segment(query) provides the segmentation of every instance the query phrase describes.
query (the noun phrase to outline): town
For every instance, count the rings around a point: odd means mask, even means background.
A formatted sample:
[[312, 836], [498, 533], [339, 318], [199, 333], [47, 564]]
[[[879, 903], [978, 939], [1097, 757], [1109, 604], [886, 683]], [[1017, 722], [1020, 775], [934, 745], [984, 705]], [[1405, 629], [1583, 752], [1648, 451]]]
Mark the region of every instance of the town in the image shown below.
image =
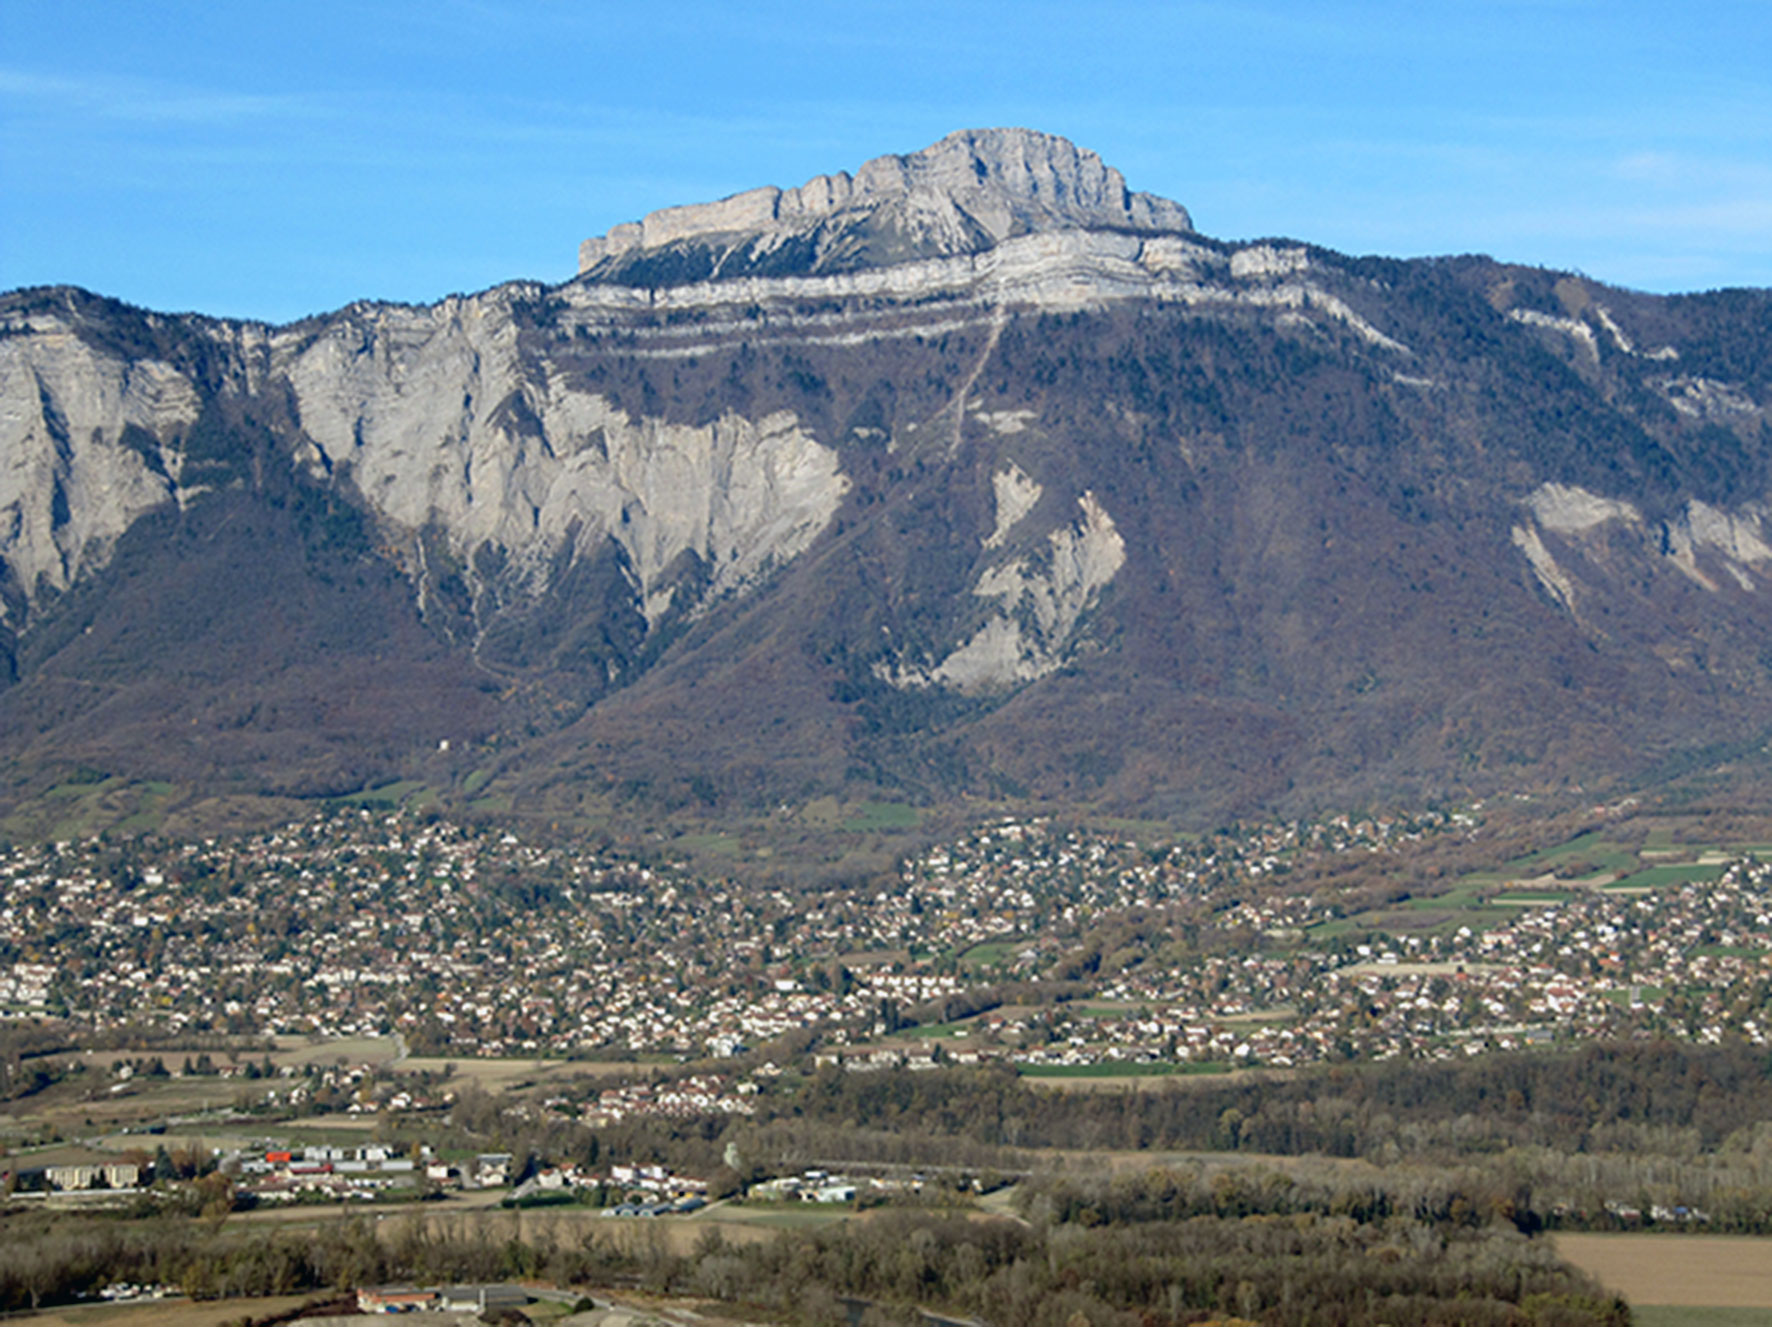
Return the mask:
[[[1482, 809], [1256, 826], [1157, 843], [1029, 819], [1005, 819], [906, 858], [894, 881], [793, 892], [695, 876], [681, 865], [432, 819], [351, 810], [241, 840], [80, 842], [13, 848], [0, 857], [0, 1011], [13, 1020], [54, 1018], [99, 1031], [132, 1029], [166, 1042], [199, 1037], [397, 1037], [409, 1053], [469, 1057], [657, 1057], [716, 1064], [761, 1048], [864, 1068], [1005, 1060], [1032, 1074], [1116, 1067], [1288, 1066], [1324, 1060], [1467, 1055], [1522, 1045], [1649, 1032], [1700, 1041], [1765, 1040], [1772, 975], [1772, 869], [1750, 853], [1650, 849], [1601, 869], [1478, 880], [1477, 885], [1355, 914], [1348, 892], [1289, 885], [1311, 866], [1350, 858], [1372, 872], [1430, 838], [1481, 836]], [[634, 1102], [574, 1102], [587, 1117], [620, 1118]], [[702, 1093], [720, 1111], [746, 1108], [734, 1086]]]

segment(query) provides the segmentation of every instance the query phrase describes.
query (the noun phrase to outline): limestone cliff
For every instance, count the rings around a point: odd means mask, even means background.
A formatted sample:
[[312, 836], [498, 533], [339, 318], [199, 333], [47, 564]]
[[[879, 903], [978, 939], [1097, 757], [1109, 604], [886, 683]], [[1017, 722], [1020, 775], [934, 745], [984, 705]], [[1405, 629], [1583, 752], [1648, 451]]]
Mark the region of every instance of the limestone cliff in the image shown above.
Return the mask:
[[364, 303], [282, 328], [157, 315], [63, 288], [0, 297], [0, 787], [50, 787], [60, 769], [328, 796], [394, 776], [568, 816], [615, 798], [791, 813], [808, 796], [1011, 794], [1206, 815], [1402, 794], [1598, 783], [1772, 730], [1772, 296], [1744, 291], [1663, 300], [1485, 259], [1357, 260], [1289, 241], [1228, 242], [1195, 233], [1180, 206], [1135, 192], [1095, 155], [1044, 134], [989, 129], [808, 183], [660, 213], [587, 245], [580, 275], [554, 286], [520, 282], [418, 308]]
[[63, 316], [49, 311], [0, 339], [0, 555], [6, 593], [0, 612], [21, 623], [27, 604], [66, 588], [104, 562], [114, 541], [142, 514], [176, 497], [181, 440], [198, 416], [203, 402], [191, 378], [163, 360], [110, 355], [79, 337]]
[[704, 568], [701, 593], [717, 596], [743, 588], [765, 569], [797, 556], [831, 518], [847, 487], [834, 452], [811, 437], [788, 411], [751, 419], [731, 409], [701, 426], [631, 415], [596, 393], [577, 388], [550, 360], [523, 356], [508, 291], [422, 309], [364, 308], [331, 321], [321, 336], [277, 349], [276, 366], [293, 390], [312, 474], [345, 476], [409, 554], [418, 594], [428, 596], [433, 586], [422, 535], [436, 532], [470, 584], [480, 622], [502, 597], [541, 595], [553, 579], [606, 544], [615, 546], [646, 622], [655, 626], [672, 606], [684, 557]]
[[648, 260], [673, 272], [676, 278], [849, 271], [924, 258], [980, 253], [1019, 235], [1067, 229], [1186, 233], [1192, 228], [1186, 209], [1168, 200], [1128, 190], [1123, 177], [1094, 154], [1060, 138], [1023, 129], [962, 130], [914, 154], [878, 157], [850, 173], [817, 177], [798, 188], [762, 187], [713, 203], [667, 208], [582, 243], [578, 270], [596, 280], [623, 282], [646, 274]]

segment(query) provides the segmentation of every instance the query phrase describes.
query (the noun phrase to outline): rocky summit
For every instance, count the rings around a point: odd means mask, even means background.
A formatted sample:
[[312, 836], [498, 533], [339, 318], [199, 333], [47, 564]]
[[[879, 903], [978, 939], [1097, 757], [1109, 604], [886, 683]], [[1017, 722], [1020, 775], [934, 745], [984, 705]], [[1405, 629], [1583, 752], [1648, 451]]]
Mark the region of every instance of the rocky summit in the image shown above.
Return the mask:
[[1165, 199], [1129, 192], [1120, 173], [1062, 138], [1019, 129], [961, 131], [914, 155], [876, 157], [851, 174], [818, 177], [795, 189], [760, 188], [714, 203], [667, 208], [580, 245], [579, 272], [598, 280], [640, 285], [737, 276], [831, 273], [883, 267], [918, 259], [980, 253], [1016, 236], [1060, 230], [1120, 230], [1141, 233], [1188, 233], [1192, 226], [1185, 208]]
[[554, 286], [520, 282], [424, 307], [362, 304], [283, 327], [150, 313], [65, 287], [0, 296], [0, 530], [4, 795], [15, 805], [75, 782], [280, 797], [336, 797], [402, 778], [447, 798], [561, 817], [624, 805], [773, 814], [828, 796], [923, 801], [962, 796], [1206, 818], [1357, 802], [1542, 789], [1626, 790], [1678, 770], [1751, 770], [1772, 727], [1772, 296], [1757, 290], [1658, 298], [1485, 258], [1353, 259], [1295, 241], [1209, 239], [1178, 204], [1135, 192], [1093, 153], [1028, 130], [979, 130], [809, 182], [656, 213], [581, 246], [578, 276]]

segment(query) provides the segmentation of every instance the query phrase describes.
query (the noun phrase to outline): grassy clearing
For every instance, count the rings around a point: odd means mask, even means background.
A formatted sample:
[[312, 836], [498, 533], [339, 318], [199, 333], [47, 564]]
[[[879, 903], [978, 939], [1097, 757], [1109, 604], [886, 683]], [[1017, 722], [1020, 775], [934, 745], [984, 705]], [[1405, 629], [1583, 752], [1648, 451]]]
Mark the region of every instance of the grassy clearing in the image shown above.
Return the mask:
[[729, 1205], [721, 1209], [719, 1219], [721, 1224], [737, 1224], [757, 1226], [772, 1230], [797, 1229], [814, 1229], [832, 1225], [855, 1216], [853, 1209], [841, 1204], [783, 1203], [756, 1204]]
[[[1553, 1239], [1558, 1254], [1637, 1306], [1663, 1306], [1671, 1311], [1698, 1308], [1757, 1311], [1758, 1317], [1719, 1320], [1726, 1323], [1741, 1321], [1772, 1324], [1772, 1238], [1670, 1234], [1559, 1234]], [[1660, 1321], [1698, 1322], [1696, 1317], [1672, 1319], [1664, 1317]]]
[[1405, 908], [1443, 910], [1449, 908], [1473, 908], [1481, 906], [1485, 897], [1500, 887], [1500, 880], [1466, 878], [1444, 893], [1438, 895], [1413, 897], [1404, 904]]
[[1048, 1080], [1127, 1079], [1221, 1074], [1229, 1071], [1231, 1066], [1218, 1062], [1132, 1062], [1128, 1061], [1081, 1065], [1048, 1065], [1026, 1064], [1016, 1066], [1019, 1075], [1026, 1078]]
[[43, 791], [0, 822], [0, 831], [14, 838], [28, 840], [65, 840], [83, 837], [105, 830], [133, 833], [159, 830], [164, 825], [170, 810], [183, 794], [176, 785], [163, 781], [132, 781], [121, 777], [96, 774], [90, 778], [74, 777]]
[[234, 1106], [241, 1086], [233, 1081], [214, 1078], [148, 1079], [139, 1077], [131, 1081], [127, 1092], [87, 1100], [89, 1085], [75, 1079], [10, 1106], [6, 1121], [29, 1130], [33, 1124], [68, 1134], [86, 1134], [114, 1132], [173, 1115], [189, 1116]]
[[1019, 950], [1031, 942], [1020, 939], [1003, 939], [983, 942], [973, 946], [959, 955], [959, 962], [975, 968], [1000, 967]]
[[1096, 1001], [1074, 1001], [1066, 1003], [1065, 1008], [1070, 1013], [1101, 1019], [1105, 1018], [1122, 1019], [1130, 1017], [1140, 1010], [1148, 1008], [1148, 1004], [1139, 1004], [1094, 1000]]
[[720, 833], [685, 834], [672, 842], [672, 847], [688, 853], [704, 856], [735, 857], [743, 853], [743, 845], [736, 837]]
[[1635, 846], [1606, 838], [1603, 831], [1593, 830], [1558, 845], [1512, 860], [1504, 865], [1503, 871], [1521, 875], [1531, 872], [1535, 874], [1553, 870], [1562, 865], [1578, 860], [1591, 864], [1597, 870], [1630, 871], [1640, 864]]
[[1454, 959], [1430, 961], [1411, 960], [1390, 964], [1368, 961], [1343, 969], [1350, 976], [1372, 975], [1445, 977], [1455, 975], [1461, 971], [1476, 974], [1486, 974], [1499, 970], [1500, 965]]
[[416, 780], [401, 780], [366, 789], [336, 799], [340, 804], [358, 806], [403, 805], [418, 795], [431, 791], [424, 782]]
[[656, 1063], [675, 1063], [674, 1057], [656, 1057], [631, 1061], [584, 1061], [480, 1058], [409, 1057], [398, 1066], [404, 1071], [440, 1074], [447, 1071], [452, 1078], [469, 1081], [489, 1092], [503, 1091], [516, 1084], [568, 1077], [604, 1078], [628, 1077], [643, 1073], [649, 1065]]
[[272, 1063], [300, 1065], [315, 1063], [328, 1065], [342, 1062], [347, 1064], [386, 1063], [393, 1060], [398, 1050], [393, 1037], [365, 1037], [310, 1042], [300, 1038], [279, 1038], [278, 1050], [271, 1055]]
[[337, 1135], [342, 1133], [356, 1135], [373, 1133], [382, 1121], [371, 1115], [327, 1114], [301, 1117], [275, 1123], [267, 1122], [266, 1131], [276, 1137], [285, 1137], [296, 1143], [339, 1143]]
[[[1267, 1009], [1227, 1015], [1215, 1020], [1228, 1026], [1251, 1027], [1276, 1027], [1289, 1025], [1297, 1019], [1297, 1011], [1292, 1005], [1278, 1005]], [[1385, 965], [1388, 972], [1396, 969], [1390, 965]]]
[[1512, 877], [1490, 872], [1464, 878], [1443, 894], [1411, 898], [1398, 905], [1310, 928], [1307, 932], [1308, 941], [1316, 943], [1361, 932], [1379, 931], [1395, 934], [1449, 934], [1465, 927], [1478, 934], [1517, 921], [1521, 907], [1544, 906], [1568, 900], [1572, 892], [1558, 889], [1507, 889]]
[[86, 1305], [47, 1310], [30, 1317], [29, 1321], [42, 1327], [220, 1327], [225, 1324], [279, 1315], [299, 1308], [314, 1298], [312, 1294], [254, 1299], [231, 1299], [199, 1303], [183, 1299], [118, 1305]]
[[864, 802], [857, 811], [843, 822], [843, 828], [852, 832], [901, 831], [917, 828], [922, 819], [922, 812], [910, 805], [884, 802]]
[[980, 1025], [976, 1017], [948, 1023], [929, 1025], [915, 1025], [907, 1028], [887, 1039], [895, 1043], [914, 1043], [923, 1039], [962, 1038], [970, 1036]]
[[1601, 992], [1601, 998], [1616, 1004], [1624, 1004], [1629, 1000], [1631, 989], [1635, 989], [1643, 1001], [1651, 1003], [1659, 1002], [1665, 999], [1668, 992], [1665, 987], [1650, 985], [1639, 985], [1633, 988], [1616, 988]]
[[1091, 817], [1087, 827], [1098, 831], [1122, 834], [1133, 840], [1166, 845], [1177, 842], [1193, 843], [1199, 841], [1200, 833], [1181, 829], [1168, 821], [1113, 817]]
[[1765, 1327], [1772, 1322], [1772, 1312], [1759, 1308], [1647, 1305], [1632, 1305], [1632, 1319], [1635, 1327]]
[[1726, 869], [1724, 865], [1713, 863], [1691, 863], [1648, 867], [1622, 877], [1616, 884], [1616, 888], [1652, 888], [1695, 883], [1708, 883], [1720, 879]]
[[[1450, 934], [1462, 927], [1479, 933], [1518, 921], [1519, 909], [1500, 906], [1468, 906], [1456, 908], [1431, 910], [1425, 906], [1417, 912], [1391, 911], [1364, 915], [1359, 919], [1364, 930], [1421, 934]], [[1317, 938], [1317, 932], [1311, 931], [1312, 938]]]

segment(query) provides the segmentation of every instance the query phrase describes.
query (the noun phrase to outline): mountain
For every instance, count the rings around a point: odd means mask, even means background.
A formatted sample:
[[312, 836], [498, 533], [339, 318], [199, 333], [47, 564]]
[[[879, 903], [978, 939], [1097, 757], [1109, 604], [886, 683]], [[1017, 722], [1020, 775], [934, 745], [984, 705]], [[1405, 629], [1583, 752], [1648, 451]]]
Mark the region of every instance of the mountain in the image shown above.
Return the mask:
[[806, 184], [660, 212], [583, 244], [573, 280], [509, 285], [420, 307], [364, 303], [283, 327], [149, 313], [66, 287], [0, 296], [0, 517], [3, 795], [14, 804], [69, 786], [151, 783], [254, 796], [334, 797], [395, 778], [548, 816], [615, 804], [791, 813], [814, 799], [994, 797], [1208, 819], [1260, 811], [1506, 790], [1627, 788], [1672, 769], [1760, 751], [1772, 722], [1772, 293], [1743, 290], [1660, 298], [1474, 256], [1410, 261], [1348, 257], [1293, 241], [1225, 242], [1198, 234], [1182, 206], [1135, 192], [1094, 154], [1030, 130], [980, 130]]

